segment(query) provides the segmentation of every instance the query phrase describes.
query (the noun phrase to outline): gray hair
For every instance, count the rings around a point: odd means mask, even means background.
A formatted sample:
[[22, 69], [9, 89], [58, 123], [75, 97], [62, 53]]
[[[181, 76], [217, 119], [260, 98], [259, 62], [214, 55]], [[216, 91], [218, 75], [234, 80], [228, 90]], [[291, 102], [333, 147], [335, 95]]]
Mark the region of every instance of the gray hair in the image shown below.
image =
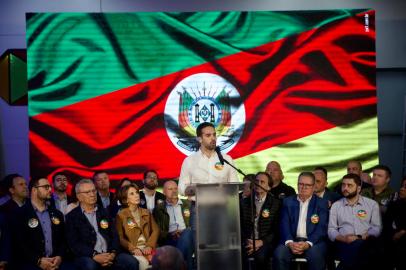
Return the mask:
[[94, 185], [93, 181], [90, 179], [81, 179], [80, 181], [76, 183], [75, 188], [75, 193], [78, 194], [80, 193], [80, 189], [81, 185], [86, 184], [92, 184]]

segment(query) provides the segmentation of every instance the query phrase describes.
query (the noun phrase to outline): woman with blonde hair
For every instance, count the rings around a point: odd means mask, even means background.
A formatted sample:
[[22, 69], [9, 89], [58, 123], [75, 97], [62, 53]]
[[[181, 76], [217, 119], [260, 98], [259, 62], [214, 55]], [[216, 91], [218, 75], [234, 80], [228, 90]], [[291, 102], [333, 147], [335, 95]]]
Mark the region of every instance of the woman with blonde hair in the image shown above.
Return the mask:
[[148, 210], [139, 207], [140, 200], [139, 189], [134, 183], [121, 188], [118, 193], [118, 198], [123, 207], [118, 213], [116, 217], [116, 224], [121, 246], [128, 252], [133, 255], [139, 262], [139, 269], [142, 270], [147, 269], [153, 255], [157, 242], [159, 234], [159, 229], [153, 217]]

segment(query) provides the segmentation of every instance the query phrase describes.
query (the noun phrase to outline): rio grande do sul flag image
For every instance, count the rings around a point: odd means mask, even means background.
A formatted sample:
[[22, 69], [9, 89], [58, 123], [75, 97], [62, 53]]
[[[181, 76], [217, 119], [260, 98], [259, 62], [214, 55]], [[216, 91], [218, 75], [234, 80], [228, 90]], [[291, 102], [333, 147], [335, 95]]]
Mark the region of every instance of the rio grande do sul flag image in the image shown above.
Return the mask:
[[[68, 171], [80, 177], [90, 177], [95, 170], [106, 170], [113, 179], [130, 178], [141, 179], [143, 170], [156, 169], [162, 179], [178, 178], [181, 163], [190, 150], [197, 121], [209, 121], [213, 118], [224, 138], [220, 140], [225, 151], [238, 161], [276, 147], [332, 129], [376, 118], [375, 53], [374, 10], [336, 10], [331, 11], [281, 12], [220, 12], [97, 14], [67, 13], [39, 13], [27, 15], [27, 25], [31, 174], [46, 176], [60, 170]], [[249, 172], [263, 170], [266, 156], [253, 160], [246, 168]], [[324, 159], [313, 154], [320, 165]], [[378, 142], [371, 136], [372, 146]], [[368, 16], [368, 30], [365, 22]]]

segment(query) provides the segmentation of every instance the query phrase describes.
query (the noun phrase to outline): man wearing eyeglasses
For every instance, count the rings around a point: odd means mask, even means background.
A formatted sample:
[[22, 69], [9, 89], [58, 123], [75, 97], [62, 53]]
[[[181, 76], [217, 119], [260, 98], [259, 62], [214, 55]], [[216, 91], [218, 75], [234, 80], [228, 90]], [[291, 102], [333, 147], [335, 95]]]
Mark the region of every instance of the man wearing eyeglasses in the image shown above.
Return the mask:
[[326, 241], [327, 236], [328, 214], [328, 202], [313, 194], [315, 187], [315, 176], [310, 172], [301, 172], [298, 178], [298, 195], [290, 196], [283, 201], [282, 215], [280, 227], [281, 235], [281, 242], [275, 251], [274, 256], [274, 269], [289, 269], [292, 259], [296, 257], [301, 257], [306, 258], [309, 270], [320, 270], [325, 269]]
[[76, 184], [75, 189], [80, 206], [74, 209], [66, 215], [66, 223], [67, 241], [69, 246], [75, 257], [75, 264], [77, 269], [86, 270], [101, 269], [105, 268], [112, 269], [138, 269], [138, 262], [133, 256], [124, 253], [118, 254], [119, 244], [117, 234], [115, 227], [106, 209], [97, 205], [97, 192], [94, 183], [89, 179], [83, 179]]
[[16, 214], [16, 219], [13, 228], [13, 243], [14, 247], [13, 251], [14, 261], [17, 269], [67, 269], [65, 264], [62, 264], [62, 257], [65, 251], [64, 224], [63, 214], [58, 210], [47, 205], [47, 201], [51, 198], [51, 186], [46, 178], [32, 179], [29, 183], [29, 189], [31, 193], [31, 198]]
[[147, 209], [152, 213], [155, 207], [159, 204], [164, 204], [165, 200], [165, 195], [155, 190], [158, 186], [158, 175], [156, 171], [154, 170], [148, 170], [144, 172], [144, 177], [143, 181], [144, 187], [142, 191], [140, 193], [140, 206]]

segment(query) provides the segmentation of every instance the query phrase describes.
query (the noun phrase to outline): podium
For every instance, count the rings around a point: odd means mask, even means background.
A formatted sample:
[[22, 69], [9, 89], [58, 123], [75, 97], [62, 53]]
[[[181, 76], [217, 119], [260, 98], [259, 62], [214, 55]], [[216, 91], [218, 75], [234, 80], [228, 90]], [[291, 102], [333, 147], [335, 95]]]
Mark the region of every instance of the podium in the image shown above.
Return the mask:
[[228, 270], [242, 270], [241, 245], [239, 199], [238, 191], [241, 183], [220, 183], [216, 184], [196, 184], [196, 238], [197, 270], [211, 270], [215, 269]]

